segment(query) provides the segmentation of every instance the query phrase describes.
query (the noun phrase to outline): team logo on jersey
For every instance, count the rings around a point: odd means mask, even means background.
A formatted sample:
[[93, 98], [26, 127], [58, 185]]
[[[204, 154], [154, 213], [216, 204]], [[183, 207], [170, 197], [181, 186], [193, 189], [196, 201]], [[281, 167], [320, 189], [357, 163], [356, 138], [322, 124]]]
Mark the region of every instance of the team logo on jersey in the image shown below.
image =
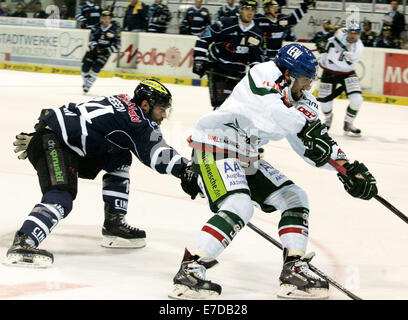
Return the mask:
[[106, 35], [108, 38], [112, 38], [115, 37], [115, 34], [111, 32], [107, 32]]
[[284, 26], [288, 25], [288, 21], [286, 20], [281, 20], [280, 22], [279, 20], [279, 25]]
[[249, 37], [248, 39], [248, 43], [252, 44], [256, 46], [259, 45], [260, 41], [260, 40], [253, 37]]

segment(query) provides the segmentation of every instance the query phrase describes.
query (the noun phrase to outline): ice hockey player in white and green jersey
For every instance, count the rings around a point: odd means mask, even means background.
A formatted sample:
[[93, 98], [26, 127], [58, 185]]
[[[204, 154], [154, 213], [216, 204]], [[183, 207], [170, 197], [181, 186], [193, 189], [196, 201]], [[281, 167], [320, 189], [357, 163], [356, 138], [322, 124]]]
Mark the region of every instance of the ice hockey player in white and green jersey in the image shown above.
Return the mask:
[[350, 103], [346, 111], [343, 128], [346, 135], [357, 136], [361, 136], [361, 130], [355, 127], [353, 123], [363, 102], [362, 93], [358, 77], [355, 71], [356, 65], [362, 57], [364, 46], [360, 38], [360, 24], [352, 22], [346, 28], [338, 29], [333, 37], [329, 38], [326, 48], [327, 52], [323, 54], [320, 62], [323, 72], [319, 89], [318, 99], [321, 103], [322, 110], [325, 116], [325, 125], [330, 128], [333, 118], [333, 100], [344, 91], [349, 99]]
[[196, 124], [190, 140], [190, 145], [193, 149], [193, 168], [198, 175], [198, 182], [202, 191], [206, 195], [211, 210], [214, 214], [201, 229], [196, 246], [192, 251], [185, 249], [180, 268], [173, 281], [175, 286], [168, 296], [177, 299], [212, 299], [221, 294], [221, 286], [206, 279], [206, 270], [215, 265], [218, 257], [250, 220], [254, 211], [253, 200], [265, 212], [280, 211], [279, 234], [284, 250], [283, 268], [279, 277], [280, 285], [278, 296], [285, 298], [328, 298], [329, 283], [311, 272], [309, 263], [314, 254], [306, 254], [308, 234], [309, 201], [305, 192], [271, 164], [261, 158], [259, 151], [268, 142], [286, 138], [295, 151], [310, 165], [334, 170], [327, 162], [332, 159], [346, 168], [348, 173], [338, 176], [348, 193], [355, 197], [368, 200], [377, 194], [376, 181], [365, 165], [357, 161], [349, 162], [345, 154], [327, 133], [327, 128], [318, 118], [318, 106], [315, 97], [309, 92], [312, 81], [316, 77], [317, 62], [310, 50], [299, 44], [289, 44], [280, 49], [275, 60], [255, 65], [234, 89], [230, 97], [216, 110], [200, 118]]

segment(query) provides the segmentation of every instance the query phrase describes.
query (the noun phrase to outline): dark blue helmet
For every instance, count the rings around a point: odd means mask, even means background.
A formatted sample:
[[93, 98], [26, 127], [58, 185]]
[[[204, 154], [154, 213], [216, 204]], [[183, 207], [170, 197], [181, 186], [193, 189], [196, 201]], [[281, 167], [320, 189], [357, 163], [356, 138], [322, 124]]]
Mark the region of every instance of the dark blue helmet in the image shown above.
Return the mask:
[[347, 29], [348, 32], [355, 32], [359, 33], [361, 32], [361, 28], [359, 23], [353, 21], [349, 23], [346, 29]]
[[312, 79], [316, 78], [317, 72], [317, 60], [313, 53], [306, 47], [302, 45], [298, 44], [288, 44], [281, 48], [278, 52], [275, 58], [275, 62], [277, 66], [291, 71], [291, 76], [295, 78], [302, 76]]

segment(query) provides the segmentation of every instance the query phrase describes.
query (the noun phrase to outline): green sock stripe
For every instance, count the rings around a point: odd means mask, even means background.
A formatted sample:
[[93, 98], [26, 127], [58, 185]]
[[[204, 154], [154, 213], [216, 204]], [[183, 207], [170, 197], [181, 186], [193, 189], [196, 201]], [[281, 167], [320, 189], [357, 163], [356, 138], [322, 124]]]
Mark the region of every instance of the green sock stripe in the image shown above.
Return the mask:
[[279, 228], [289, 225], [297, 225], [305, 227], [304, 220], [305, 222], [305, 220], [299, 217], [282, 217], [280, 221], [278, 227]]
[[352, 109], [349, 105], [347, 108], [347, 113], [348, 113], [354, 116], [357, 114], [358, 110], [356, 110]]
[[230, 235], [234, 233], [233, 231], [234, 231], [233, 227], [224, 219], [218, 215], [214, 215], [213, 217], [208, 220], [207, 224], [211, 225], [217, 228], [223, 232], [228, 238], [231, 241], [233, 237]]
[[237, 215], [231, 212], [227, 211], [221, 211], [208, 220], [207, 224], [212, 225], [222, 231], [226, 235], [227, 235], [230, 241], [235, 237], [236, 233], [242, 229], [245, 225], [243, 220]]
[[218, 215], [224, 216], [224, 215], [228, 217], [229, 219], [233, 221], [235, 225], [239, 225], [242, 229], [245, 225], [245, 224], [243, 220], [236, 214], [230, 211], [224, 210], [219, 212], [218, 211]]

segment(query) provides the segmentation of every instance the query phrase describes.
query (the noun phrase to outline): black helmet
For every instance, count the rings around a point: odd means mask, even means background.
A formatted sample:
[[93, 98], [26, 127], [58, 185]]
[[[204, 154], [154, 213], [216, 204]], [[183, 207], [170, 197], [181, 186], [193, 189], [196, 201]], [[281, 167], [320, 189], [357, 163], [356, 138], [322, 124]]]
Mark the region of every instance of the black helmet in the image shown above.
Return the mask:
[[273, 0], [264, 0], [263, 3], [263, 7], [265, 8], [269, 6], [275, 6], [279, 7], [279, 5], [277, 1]]
[[143, 100], [147, 100], [152, 110], [155, 105], [159, 104], [164, 106], [170, 109], [172, 102], [172, 96], [169, 90], [162, 84], [158, 81], [151, 79], [146, 79], [141, 81], [134, 91], [134, 95], [133, 100], [140, 106]]
[[256, 0], [240, 0], [239, 2], [239, 6], [240, 8], [245, 7], [255, 7], [256, 9], [257, 5], [258, 5]]

